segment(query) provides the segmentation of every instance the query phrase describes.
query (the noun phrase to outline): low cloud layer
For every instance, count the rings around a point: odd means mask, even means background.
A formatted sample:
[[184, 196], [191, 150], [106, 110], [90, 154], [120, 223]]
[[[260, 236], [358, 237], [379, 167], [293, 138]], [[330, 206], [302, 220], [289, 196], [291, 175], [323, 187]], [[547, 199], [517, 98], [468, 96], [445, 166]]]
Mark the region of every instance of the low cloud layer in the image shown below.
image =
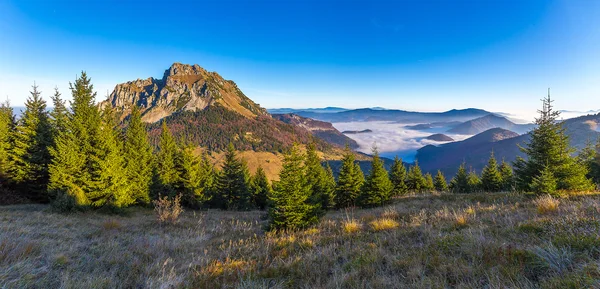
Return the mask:
[[435, 128], [422, 131], [406, 129], [405, 126], [410, 125], [415, 125], [415, 123], [374, 122], [342, 122], [340, 123], [333, 123], [334, 127], [341, 131], [354, 130], [358, 131], [368, 129], [374, 131], [370, 133], [350, 134], [346, 135], [355, 140], [360, 146], [359, 151], [366, 153], [371, 153], [372, 148], [375, 144], [382, 156], [391, 157], [398, 156], [409, 162], [413, 161], [415, 155], [417, 150], [422, 147], [429, 144], [438, 145], [445, 142], [438, 142], [424, 139], [432, 134], [443, 133], [449, 136], [456, 141], [463, 140], [471, 136], [468, 135], [446, 134], [445, 131], [449, 128]]

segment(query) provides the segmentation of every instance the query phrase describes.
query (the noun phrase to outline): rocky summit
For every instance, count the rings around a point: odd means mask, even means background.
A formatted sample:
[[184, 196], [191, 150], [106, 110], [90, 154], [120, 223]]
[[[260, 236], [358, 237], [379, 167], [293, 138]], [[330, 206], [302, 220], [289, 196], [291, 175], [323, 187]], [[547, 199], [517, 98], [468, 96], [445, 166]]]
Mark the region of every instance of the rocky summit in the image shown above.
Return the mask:
[[262, 115], [266, 115], [267, 111], [247, 97], [243, 93], [233, 81], [225, 79], [215, 72], [209, 72], [198, 65], [190, 65], [178, 63], [174, 63], [170, 68], [166, 70], [162, 79], [151, 78], [139, 79], [116, 85], [115, 89], [100, 106], [104, 106], [109, 104], [119, 112], [122, 118], [127, 117], [133, 106], [138, 106], [142, 112], [142, 120], [149, 123], [156, 122], [179, 111], [193, 111], [202, 110], [212, 105], [218, 105], [248, 118], [252, 118]]

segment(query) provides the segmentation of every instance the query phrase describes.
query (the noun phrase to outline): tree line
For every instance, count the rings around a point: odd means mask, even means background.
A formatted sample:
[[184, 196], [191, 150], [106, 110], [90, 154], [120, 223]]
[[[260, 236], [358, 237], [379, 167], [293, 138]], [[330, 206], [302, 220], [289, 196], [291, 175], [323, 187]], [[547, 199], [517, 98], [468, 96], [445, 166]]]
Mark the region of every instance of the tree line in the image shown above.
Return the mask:
[[90, 78], [83, 72], [70, 87], [72, 99], [68, 108], [57, 89], [52, 97], [54, 108], [50, 113], [35, 84], [22, 115], [17, 121], [9, 104], [0, 105], [0, 193], [13, 194], [37, 202], [52, 202], [55, 208], [66, 211], [88, 208], [120, 208], [136, 205], [146, 205], [162, 196], [180, 196], [184, 205], [191, 208], [215, 208], [227, 210], [267, 209], [270, 227], [274, 229], [293, 229], [305, 227], [316, 222], [328, 210], [358, 206], [373, 207], [387, 204], [395, 197], [412, 192], [433, 191], [463, 193], [509, 191], [513, 190], [552, 194], [563, 191], [593, 190], [600, 181], [600, 144], [590, 145], [576, 156], [558, 119], [559, 113], [552, 109], [552, 102], [549, 96], [545, 99], [530, 140], [521, 150], [527, 155], [527, 159], [519, 158], [511, 165], [503, 160], [499, 165], [492, 152], [488, 163], [480, 175], [472, 170], [468, 172], [464, 163], [460, 166], [456, 175], [448, 182], [442, 172], [423, 174], [417, 162], [407, 168], [401, 159], [395, 158], [389, 173], [375, 148], [368, 174], [363, 174], [353, 152], [346, 146], [339, 174], [336, 179], [331, 169], [320, 157], [315, 142], [309, 143], [304, 151], [299, 145], [293, 145], [286, 153], [278, 181], [270, 183], [263, 169], [259, 167], [254, 175], [250, 175], [246, 162], [237, 155], [234, 145], [230, 143], [225, 152], [223, 164], [218, 167], [213, 165], [207, 152], [196, 153], [196, 147], [175, 138], [164, 121], [161, 125], [156, 146], [152, 144], [149, 129], [141, 120], [141, 112], [135, 107], [123, 125], [109, 105], [101, 109], [97, 106]]

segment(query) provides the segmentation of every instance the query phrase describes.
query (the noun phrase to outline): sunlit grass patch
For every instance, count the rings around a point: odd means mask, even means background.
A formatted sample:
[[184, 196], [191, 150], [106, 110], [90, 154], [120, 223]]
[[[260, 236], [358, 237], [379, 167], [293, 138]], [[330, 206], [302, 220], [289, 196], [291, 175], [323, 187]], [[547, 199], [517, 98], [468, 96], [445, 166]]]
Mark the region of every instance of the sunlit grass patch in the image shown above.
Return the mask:
[[375, 231], [380, 231], [393, 229], [399, 227], [399, 223], [396, 221], [392, 219], [388, 218], [382, 218], [375, 220], [370, 223], [371, 228]]
[[555, 198], [550, 195], [544, 195], [546, 196], [541, 196], [537, 198], [533, 201], [537, 208], [537, 212], [540, 214], [547, 214], [556, 212], [558, 209], [560, 202], [559, 200]]
[[350, 233], [354, 233], [360, 231], [362, 228], [362, 224], [358, 221], [354, 219], [350, 219], [342, 222], [342, 227], [344, 232], [350, 234]]

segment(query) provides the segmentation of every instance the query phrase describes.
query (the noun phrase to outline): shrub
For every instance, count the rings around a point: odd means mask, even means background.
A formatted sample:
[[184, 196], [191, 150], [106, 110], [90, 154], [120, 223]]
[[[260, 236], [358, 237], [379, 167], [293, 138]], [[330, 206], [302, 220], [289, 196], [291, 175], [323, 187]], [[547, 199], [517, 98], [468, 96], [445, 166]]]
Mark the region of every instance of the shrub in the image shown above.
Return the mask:
[[539, 214], [545, 214], [552, 213], [558, 210], [558, 207], [560, 203], [560, 201], [550, 195], [547, 195], [536, 198], [533, 202], [536, 206]]
[[379, 231], [393, 229], [399, 226], [399, 223], [394, 220], [390, 218], [380, 218], [370, 223], [371, 226], [374, 231]]
[[177, 222], [179, 216], [183, 211], [181, 204], [181, 193], [174, 198], [172, 200], [165, 196], [159, 196], [158, 200], [153, 201], [158, 219], [159, 223], [169, 223], [173, 224]]

